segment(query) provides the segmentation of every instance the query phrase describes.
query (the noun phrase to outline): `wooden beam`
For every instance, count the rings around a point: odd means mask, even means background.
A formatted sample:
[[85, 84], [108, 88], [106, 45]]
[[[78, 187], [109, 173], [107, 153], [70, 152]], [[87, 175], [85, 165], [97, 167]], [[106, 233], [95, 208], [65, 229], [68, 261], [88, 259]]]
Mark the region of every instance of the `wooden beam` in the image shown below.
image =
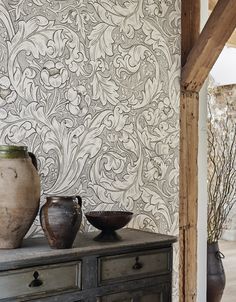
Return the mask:
[[180, 280], [180, 302], [195, 302], [197, 291], [197, 221], [198, 207], [198, 165], [197, 161], [198, 155], [198, 129], [199, 91], [201, 87], [222, 49], [236, 26], [236, 0], [219, 0], [205, 27], [198, 38], [199, 29], [200, 5], [200, 0], [182, 0], [182, 65], [184, 65], [182, 72], [182, 87], [180, 105], [180, 211], [179, 230], [180, 260], [179, 272]]
[[199, 91], [218, 57], [224, 46], [233, 32], [236, 26], [236, 0], [219, 0], [216, 5], [205, 26], [194, 46], [190, 52], [187, 61], [182, 70], [182, 86], [185, 90], [194, 91]]
[[209, 0], [208, 7], [211, 12], [214, 8], [217, 2], [217, 0]]
[[181, 57], [181, 63], [183, 67], [185, 64], [190, 51], [191, 50], [199, 35], [200, 27], [200, 1], [187, 0], [182, 0], [181, 7], [182, 22], [181, 23], [181, 50], [182, 48]]
[[180, 237], [180, 279], [181, 277], [180, 297], [179, 301], [184, 302], [192, 302], [196, 301], [197, 285], [197, 225], [198, 203], [198, 169], [197, 165], [198, 151], [198, 121], [199, 99], [198, 93], [184, 91], [181, 96], [180, 117], [180, 127], [181, 131], [180, 140]]
[[232, 34], [227, 43], [227, 46], [236, 48], [236, 30], [234, 30], [233, 34]]
[[[196, 302], [197, 280], [197, 212], [198, 214], [197, 199], [198, 195], [197, 188], [197, 164], [198, 142], [198, 93], [182, 91], [180, 102], [180, 186], [179, 229], [180, 260], [179, 271], [179, 302]], [[199, 36], [200, 26], [200, 0], [182, 0], [182, 42], [181, 47], [182, 65], [184, 65], [192, 48]]]
[[[227, 46], [236, 48], [236, 31], [235, 29], [233, 33], [227, 42], [226, 44]], [[209, 14], [211, 14], [217, 2], [217, 0], [209, 0]]]

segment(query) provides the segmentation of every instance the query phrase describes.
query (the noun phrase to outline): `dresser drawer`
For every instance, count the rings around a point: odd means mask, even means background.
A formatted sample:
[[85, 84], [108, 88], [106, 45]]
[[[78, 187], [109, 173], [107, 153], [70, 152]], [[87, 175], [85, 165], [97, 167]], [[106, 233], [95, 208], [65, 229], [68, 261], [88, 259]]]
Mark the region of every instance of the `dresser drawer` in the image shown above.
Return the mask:
[[135, 293], [125, 292], [123, 293], [117, 294], [113, 294], [97, 298], [97, 301], [95, 302], [131, 302], [135, 301], [142, 302], [162, 302], [163, 300], [161, 294], [162, 293], [150, 293], [148, 294], [142, 293], [139, 295], [135, 295]]
[[32, 267], [25, 269], [13, 270], [5, 272], [0, 273], [0, 299], [5, 299], [9, 298], [9, 301], [13, 301], [12, 298], [20, 297], [24, 297], [50, 294], [54, 292], [58, 292], [72, 290], [76, 289], [77, 290], [81, 289], [81, 262], [68, 262], [70, 263], [65, 263], [53, 265]]
[[161, 284], [159, 283], [154, 287], [150, 287], [146, 286], [145, 288], [141, 288], [125, 291], [117, 293], [113, 293], [106, 295], [101, 296], [97, 298], [96, 302], [150, 302], [170, 302], [171, 300], [170, 295], [171, 291], [170, 289], [171, 287], [171, 283], [167, 284], [165, 283]]
[[102, 285], [116, 282], [142, 278], [148, 276], [160, 275], [171, 272], [171, 260], [172, 258], [171, 249], [167, 248], [168, 249], [161, 249], [143, 252], [131, 253], [123, 254], [116, 256], [111, 256], [103, 257], [99, 258], [98, 263], [98, 270], [99, 274], [98, 279], [99, 285]]

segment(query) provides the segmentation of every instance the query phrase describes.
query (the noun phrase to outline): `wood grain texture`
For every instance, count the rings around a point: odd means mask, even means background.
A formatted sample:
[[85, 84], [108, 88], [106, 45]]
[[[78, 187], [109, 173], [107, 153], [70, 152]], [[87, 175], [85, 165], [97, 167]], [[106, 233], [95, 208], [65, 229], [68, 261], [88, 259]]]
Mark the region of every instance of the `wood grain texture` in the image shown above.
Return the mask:
[[[180, 248], [179, 271], [179, 302], [185, 302], [196, 301], [196, 290], [197, 270], [196, 266], [197, 252], [197, 176], [197, 157], [198, 139], [197, 135], [198, 131], [198, 93], [194, 93], [183, 91], [181, 95], [180, 106], [180, 193], [179, 218], [179, 244]], [[182, 28], [181, 55], [182, 67], [186, 62], [191, 50], [199, 36], [200, 26], [200, 0], [182, 0]]]
[[233, 34], [232, 34], [227, 43], [227, 46], [236, 48], [236, 31], [234, 30]]
[[236, 26], [236, 0], [230, 0], [226, 1], [224, 0], [219, 0], [216, 5], [205, 26], [191, 51], [190, 52], [182, 71], [182, 86], [185, 90], [192, 91], [199, 91], [223, 48], [233, 32]]
[[[227, 46], [232, 47], [236, 47], [236, 31], [235, 29], [233, 33], [227, 42]], [[214, 8], [215, 7], [218, 0], [209, 0], [209, 14], [211, 14]]]
[[186, 62], [188, 55], [196, 41], [199, 36], [200, 28], [200, 1], [198, 0], [182, 0], [181, 5], [181, 39], [181, 65], [184, 66]]
[[208, 7], [210, 11], [211, 9], [211, 12], [214, 8], [218, 0], [209, 0]]
[[179, 240], [180, 246], [180, 301], [185, 302], [196, 301], [197, 261], [197, 216], [198, 210], [197, 206], [198, 190], [198, 185], [197, 181], [198, 177], [197, 168], [198, 140], [198, 109], [199, 105], [198, 98], [198, 93], [183, 91], [181, 97], [181, 114], [180, 125], [181, 129], [180, 140], [180, 218], [180, 236]]
[[181, 96], [180, 147], [180, 250], [180, 301], [185, 302], [196, 301], [197, 260], [197, 240], [198, 186], [197, 158], [198, 152], [198, 112], [199, 108], [198, 99], [198, 93], [204, 82], [225, 44], [234, 30], [236, 25], [236, 0], [219, 0], [212, 13], [202, 32], [198, 38], [198, 30], [197, 26], [199, 21], [200, 9], [199, 2], [184, 0], [182, 2], [182, 29], [183, 33], [182, 44], [182, 65], [183, 67], [181, 77], [182, 92]]

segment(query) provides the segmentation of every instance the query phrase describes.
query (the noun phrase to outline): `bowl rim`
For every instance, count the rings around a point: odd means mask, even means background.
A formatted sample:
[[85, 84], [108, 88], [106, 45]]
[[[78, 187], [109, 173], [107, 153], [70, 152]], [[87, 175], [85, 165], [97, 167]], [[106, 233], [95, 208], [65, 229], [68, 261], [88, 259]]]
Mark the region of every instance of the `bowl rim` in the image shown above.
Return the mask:
[[[109, 211], [89, 211], [85, 213], [86, 218], [87, 216], [94, 217], [109, 217], [126, 216], [131, 215], [132, 217], [133, 213], [134, 212], [128, 211], [117, 210], [113, 210]], [[110, 214], [111, 212], [112, 214], [112, 215]]]

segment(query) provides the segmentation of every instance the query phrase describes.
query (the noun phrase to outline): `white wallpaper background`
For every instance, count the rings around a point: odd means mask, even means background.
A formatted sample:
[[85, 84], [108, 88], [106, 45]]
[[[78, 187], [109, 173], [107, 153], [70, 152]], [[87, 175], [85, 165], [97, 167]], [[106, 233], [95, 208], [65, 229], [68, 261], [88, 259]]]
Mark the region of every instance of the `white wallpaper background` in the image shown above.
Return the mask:
[[[134, 218], [129, 226], [141, 229], [178, 235], [178, 185], [179, 169], [178, 164], [179, 132], [180, 20], [180, 0], [0, 0], [0, 144], [26, 145], [37, 155], [42, 188], [42, 203], [46, 194], [66, 195], [79, 194], [83, 198], [83, 211], [121, 209], [134, 211]], [[42, 233], [37, 218], [30, 232], [33, 236]], [[84, 219], [82, 230], [91, 228]], [[177, 271], [177, 260], [174, 267]], [[178, 286], [174, 283], [176, 292]]]

